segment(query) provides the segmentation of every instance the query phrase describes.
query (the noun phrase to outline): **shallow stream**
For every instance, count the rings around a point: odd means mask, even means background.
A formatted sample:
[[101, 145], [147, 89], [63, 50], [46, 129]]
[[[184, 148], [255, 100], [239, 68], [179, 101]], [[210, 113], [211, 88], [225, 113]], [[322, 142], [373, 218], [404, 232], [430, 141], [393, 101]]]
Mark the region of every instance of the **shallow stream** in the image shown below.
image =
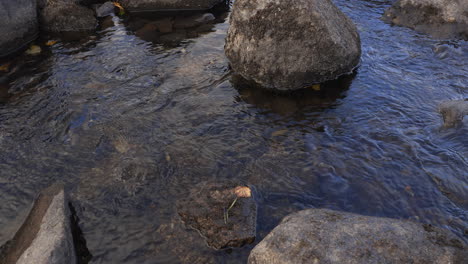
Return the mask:
[[0, 244], [10, 239], [23, 220], [39, 190], [58, 181], [65, 182], [80, 220], [80, 225], [92, 256], [91, 263], [244, 263], [253, 245], [221, 251], [209, 249], [197, 232], [186, 227], [180, 222], [174, 204], [199, 182], [227, 179], [236, 179], [252, 187], [258, 204], [257, 243], [287, 214], [306, 208], [322, 207], [362, 214], [414, 220], [447, 228], [466, 241], [468, 226], [468, 122], [456, 129], [444, 129], [436, 107], [442, 100], [468, 98], [468, 42], [460, 40], [437, 40], [409, 29], [387, 25], [379, 19], [391, 0], [335, 0], [336, 4], [358, 24], [363, 50], [361, 65], [354, 75], [323, 85], [321, 91], [303, 91], [290, 95], [280, 95], [252, 88], [245, 84], [230, 70], [223, 51], [224, 41], [229, 24], [221, 13], [212, 27], [170, 45], [143, 41], [118, 17], [113, 18], [114, 25], [78, 41], [61, 41], [50, 47], [44, 47], [40, 56], [21, 55], [17, 73], [0, 77]]

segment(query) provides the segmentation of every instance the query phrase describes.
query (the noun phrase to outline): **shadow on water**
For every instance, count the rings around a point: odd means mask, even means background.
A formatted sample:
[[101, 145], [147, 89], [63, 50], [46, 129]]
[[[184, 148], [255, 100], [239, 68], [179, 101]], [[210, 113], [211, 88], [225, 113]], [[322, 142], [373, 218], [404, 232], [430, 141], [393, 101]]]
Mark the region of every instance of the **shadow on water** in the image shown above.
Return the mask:
[[283, 115], [306, 114], [309, 112], [322, 111], [337, 105], [339, 100], [344, 98], [357, 72], [352, 73], [354, 74], [347, 75], [335, 80], [322, 83], [300, 90], [288, 92], [280, 92], [264, 89], [251, 82], [248, 81], [238, 75], [234, 74], [231, 79], [232, 85], [238, 90], [239, 94], [236, 99], [238, 102], [243, 101], [258, 108], [278, 114]]
[[[157, 44], [161, 44], [167, 47], [173, 47], [177, 46], [182, 42], [191, 38], [195, 38], [214, 31], [214, 26], [220, 23], [224, 23], [228, 16], [229, 7], [225, 3], [207, 11], [162, 11], [134, 13], [125, 19], [125, 24], [130, 32], [143, 40]], [[101, 21], [101, 28], [104, 29], [112, 25], [109, 17]]]
[[1, 83], [0, 84], [0, 104], [5, 103], [6, 103], [11, 96], [11, 94], [9, 92], [9, 86], [7, 84]]

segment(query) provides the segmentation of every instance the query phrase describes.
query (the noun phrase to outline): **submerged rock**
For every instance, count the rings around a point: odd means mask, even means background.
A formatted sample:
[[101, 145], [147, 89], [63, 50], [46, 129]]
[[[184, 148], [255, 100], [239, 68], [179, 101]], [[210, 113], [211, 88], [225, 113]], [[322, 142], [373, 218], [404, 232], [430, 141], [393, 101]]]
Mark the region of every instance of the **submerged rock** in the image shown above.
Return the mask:
[[163, 35], [159, 38], [159, 42], [166, 44], [175, 44], [180, 42], [187, 38], [187, 31], [185, 30], [178, 30], [172, 33]]
[[214, 6], [222, 3], [227, 0], [121, 0], [120, 2], [124, 7], [130, 11], [147, 11], [170, 10], [205, 10], [213, 8]]
[[451, 37], [459, 37], [468, 39], [468, 1], [464, 0], [397, 0], [391, 7], [387, 9], [383, 17], [385, 21], [398, 25], [408, 27], [424, 33], [430, 34], [436, 37], [444, 38]]
[[465, 244], [453, 236], [449, 231], [424, 224], [394, 219], [366, 216], [323, 209], [308, 209], [287, 216], [282, 221], [270, 234], [253, 249], [249, 257], [248, 263], [254, 264], [291, 263], [338, 263], [342, 264], [353, 263], [411, 263], [418, 264], [431, 263], [444, 264], [448, 263], [459, 264], [464, 263], [468, 257]]
[[0, 4], [0, 57], [6, 56], [26, 46], [37, 37], [38, 31], [38, 25], [36, 11], [36, 0], [20, 0], [10, 1], [2, 0]]
[[233, 69], [244, 78], [255, 82], [266, 88], [281, 90], [293, 90], [303, 88], [309, 85], [335, 79], [341, 75], [349, 73], [359, 64], [361, 51], [360, 37], [353, 22], [345, 15], [329, 0], [308, 0], [286, 1], [262, 0], [236, 0], [231, 14], [230, 25], [225, 47], [225, 51]]
[[178, 202], [177, 207], [178, 213], [185, 224], [190, 227], [198, 231], [206, 240], [209, 246], [218, 249], [230, 247], [239, 247], [251, 243], [255, 240], [256, 230], [256, 217], [257, 211], [256, 204], [248, 187], [243, 186], [239, 186], [232, 182], [206, 182], [195, 186], [188, 196]]
[[158, 28], [158, 26], [152, 23], [149, 23], [144, 26], [136, 31], [135, 34], [137, 36], [142, 39], [146, 41], [151, 41], [153, 42], [158, 40], [160, 35]]
[[444, 102], [439, 105], [439, 111], [442, 115], [444, 122], [444, 126], [447, 127], [453, 127], [458, 125], [462, 123], [465, 115], [468, 115], [468, 99], [463, 99], [465, 100], [458, 100], [448, 101]]
[[70, 32], [91, 31], [95, 29], [97, 24], [97, 21], [92, 10], [78, 4], [78, 0], [43, 0], [39, 2], [41, 28], [46, 31], [51, 32]]
[[43, 191], [36, 200], [28, 216], [23, 224], [12, 240], [2, 247], [0, 258], [0, 264], [29, 264], [33, 263], [38, 264], [61, 264], [66, 263], [73, 264], [77, 261], [71, 229], [71, 215], [67, 200], [62, 185], [54, 185]]
[[188, 17], [178, 18], [175, 19], [174, 26], [176, 28], [182, 28], [180, 29], [191, 28], [196, 27], [210, 22], [215, 20], [215, 16], [213, 14], [209, 13], [204, 13], [206, 14], [201, 14]]

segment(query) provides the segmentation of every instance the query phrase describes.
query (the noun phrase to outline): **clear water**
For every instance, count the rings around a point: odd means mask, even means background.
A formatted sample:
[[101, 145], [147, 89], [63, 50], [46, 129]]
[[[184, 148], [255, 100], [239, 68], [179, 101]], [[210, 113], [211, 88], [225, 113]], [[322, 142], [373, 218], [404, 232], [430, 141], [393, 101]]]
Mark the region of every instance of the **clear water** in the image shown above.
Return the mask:
[[468, 98], [468, 42], [459, 40], [437, 40], [406, 28], [392, 27], [379, 19], [391, 1], [356, 1], [336, 0], [337, 5], [355, 21], [362, 36], [362, 64], [355, 75], [331, 84], [326, 92], [303, 92], [299, 95], [281, 96], [251, 88], [239, 82], [228, 66], [223, 49], [228, 22], [216, 23], [211, 31], [170, 46], [151, 43], [140, 39], [116, 17], [114, 26], [98, 32], [95, 38], [83, 38], [81, 42], [60, 42], [44, 51], [39, 57], [21, 56], [18, 60], [23, 67], [11, 76], [1, 75], [0, 97], [8, 90], [9, 96], [0, 106], [0, 244], [9, 239], [23, 220], [34, 198], [41, 189], [58, 181], [65, 183], [76, 208], [88, 247], [93, 257], [90, 263], [245, 263], [252, 245], [231, 250], [217, 251], [208, 248], [197, 232], [187, 228], [180, 222], [174, 204], [198, 182], [220, 179], [236, 179], [252, 186], [259, 204], [257, 243], [287, 214], [306, 208], [322, 207], [363, 214], [415, 220], [447, 228], [466, 241], [468, 226], [468, 123], [457, 129], [442, 129], [437, 106], [442, 100]]

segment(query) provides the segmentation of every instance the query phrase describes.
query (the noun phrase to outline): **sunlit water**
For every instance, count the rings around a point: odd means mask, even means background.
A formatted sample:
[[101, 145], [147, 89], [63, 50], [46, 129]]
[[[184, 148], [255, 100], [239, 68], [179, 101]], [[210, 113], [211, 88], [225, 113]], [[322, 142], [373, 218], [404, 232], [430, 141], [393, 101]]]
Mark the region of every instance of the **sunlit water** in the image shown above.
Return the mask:
[[230, 250], [216, 251], [208, 248], [197, 232], [185, 227], [178, 218], [174, 204], [198, 182], [220, 179], [236, 179], [252, 186], [258, 203], [257, 244], [286, 214], [307, 208], [323, 207], [362, 214], [414, 220], [447, 228], [465, 240], [468, 227], [468, 122], [458, 129], [442, 129], [437, 107], [442, 100], [467, 98], [468, 94], [468, 42], [458, 40], [442, 41], [404, 28], [387, 25], [379, 19], [390, 1], [356, 1], [336, 0], [337, 5], [356, 22], [361, 35], [363, 51], [361, 65], [354, 76], [329, 84], [327, 92], [303, 92], [295, 96], [280, 96], [248, 87], [231, 72], [223, 51], [228, 22], [215, 24], [210, 32], [171, 46], [150, 43], [140, 39], [116, 17], [116, 25], [80, 42], [61, 42], [44, 50], [40, 57], [24, 56], [20, 58], [23, 67], [19, 73], [1, 79], [11, 95], [0, 108], [0, 244], [11, 238], [27, 213], [34, 198], [41, 189], [58, 181], [65, 182], [75, 206], [88, 247], [93, 257], [91, 263], [244, 263], [253, 245]]

